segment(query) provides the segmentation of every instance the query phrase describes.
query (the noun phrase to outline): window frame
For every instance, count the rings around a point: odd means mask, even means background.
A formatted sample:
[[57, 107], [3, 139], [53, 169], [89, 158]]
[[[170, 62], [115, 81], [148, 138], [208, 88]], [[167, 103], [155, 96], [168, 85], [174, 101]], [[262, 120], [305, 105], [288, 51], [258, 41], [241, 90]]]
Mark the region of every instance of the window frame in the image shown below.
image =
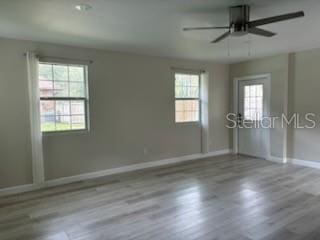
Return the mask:
[[[85, 133], [89, 132], [90, 128], [89, 113], [89, 97], [88, 76], [88, 64], [71, 63], [67, 62], [67, 63], [62, 62], [50, 61], [41, 61], [41, 59], [38, 63], [38, 67], [41, 64], [46, 64], [64, 66], [68, 66], [83, 67], [84, 71], [84, 90], [85, 96], [83, 97], [43, 97], [39, 96], [40, 104], [42, 100], [43, 101], [70, 101], [70, 105], [72, 100], [73, 101], [83, 101], [84, 103], [84, 110], [85, 128], [81, 129], [58, 130], [50, 131], [41, 131], [42, 135], [48, 136], [52, 135], [61, 134], [84, 133]], [[69, 76], [68, 77], [68, 81], [70, 81]], [[69, 86], [69, 90], [70, 92], [70, 88]], [[39, 89], [40, 91], [40, 86]]]
[[[200, 125], [201, 123], [201, 105], [202, 107], [201, 98], [201, 78], [202, 74], [198, 72], [186, 71], [175, 71], [174, 74], [174, 110], [175, 108], [174, 115], [174, 120], [175, 124], [193, 124]], [[175, 93], [176, 81], [176, 75], [178, 74], [185, 75], [189, 75], [198, 76], [198, 89], [199, 91], [198, 98], [180, 98], [176, 97]], [[197, 100], [198, 102], [198, 120], [194, 121], [189, 121], [177, 122], [176, 117], [176, 101], [186, 101], [188, 100]]]
[[[264, 96], [264, 91], [263, 84], [257, 83], [252, 83], [254, 84], [249, 84], [244, 86], [243, 91], [243, 119], [246, 121], [257, 122], [262, 121], [264, 110], [264, 106], [263, 102]], [[251, 97], [252, 99], [251, 92], [249, 95], [251, 96], [247, 97], [246, 96], [245, 88], [248, 87], [253, 87], [251, 86], [256, 86], [254, 87], [261, 86], [262, 88], [262, 92], [261, 96], [257, 96], [257, 94], [252, 98], [256, 98], [254, 99], [257, 100], [257, 98], [261, 98], [261, 113], [259, 114], [254, 114], [255, 117], [253, 119], [250, 113], [250, 118], [247, 118], [245, 112], [246, 114], [246, 103], [245, 101], [248, 97], [250, 102]], [[248, 110], [252, 110], [251, 106], [250, 106]], [[256, 110], [259, 108], [255, 107], [254, 110]], [[252, 104], [249, 102], [249, 106], [250, 105]], [[248, 90], [250, 91], [250, 89]]]

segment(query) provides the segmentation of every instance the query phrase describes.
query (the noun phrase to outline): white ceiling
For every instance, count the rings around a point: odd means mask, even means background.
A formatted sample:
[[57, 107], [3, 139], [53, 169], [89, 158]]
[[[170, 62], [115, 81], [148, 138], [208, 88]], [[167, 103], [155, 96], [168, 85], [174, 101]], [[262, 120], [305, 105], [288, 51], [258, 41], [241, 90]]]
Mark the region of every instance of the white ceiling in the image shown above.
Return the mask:
[[[223, 62], [233, 62], [248, 59], [248, 40], [250, 40], [251, 58], [304, 49], [320, 47], [320, 27], [316, 24], [320, 23], [320, 0], [315, 0], [0, 0], [0, 36], [5, 37], [41, 41], [45, 42], [87, 47], [177, 58], [200, 60], [213, 60]], [[187, 32], [182, 31], [182, 27], [205, 26], [222, 26], [228, 24], [228, 14], [227, 7], [245, 3], [251, 5], [251, 19], [255, 19], [302, 10], [306, 12], [306, 17], [285, 22], [267, 25], [263, 28], [279, 33], [274, 38], [252, 37], [231, 38], [229, 42], [230, 56], [228, 56], [228, 40], [215, 44], [209, 44], [212, 40], [224, 32], [223, 30]], [[91, 11], [82, 12], [75, 10], [75, 5], [81, 3], [88, 3], [93, 7]]]

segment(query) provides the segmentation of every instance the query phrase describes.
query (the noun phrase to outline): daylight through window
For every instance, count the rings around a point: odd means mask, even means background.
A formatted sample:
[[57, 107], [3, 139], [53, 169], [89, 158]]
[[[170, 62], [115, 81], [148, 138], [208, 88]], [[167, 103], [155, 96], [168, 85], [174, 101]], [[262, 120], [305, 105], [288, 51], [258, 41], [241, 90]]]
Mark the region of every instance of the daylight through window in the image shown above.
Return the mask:
[[175, 120], [177, 123], [188, 122], [199, 122], [200, 102], [200, 76], [197, 74], [184, 74], [176, 73], [175, 76]]
[[246, 120], [259, 121], [260, 121], [263, 115], [263, 86], [262, 84], [259, 84], [255, 85], [249, 85], [244, 87], [244, 116]]
[[82, 130], [87, 129], [87, 102], [88, 98], [87, 93], [87, 67], [83, 65], [74, 65], [50, 63], [39, 63], [39, 77], [40, 97], [41, 127], [42, 132], [70, 131], [75, 130]]

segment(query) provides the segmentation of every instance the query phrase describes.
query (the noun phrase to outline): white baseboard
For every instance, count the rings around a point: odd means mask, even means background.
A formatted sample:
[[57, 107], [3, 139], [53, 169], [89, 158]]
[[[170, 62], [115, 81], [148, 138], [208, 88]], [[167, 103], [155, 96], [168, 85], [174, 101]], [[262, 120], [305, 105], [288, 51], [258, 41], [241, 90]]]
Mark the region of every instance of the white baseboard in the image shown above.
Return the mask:
[[142, 163], [136, 164], [100, 171], [88, 173], [67, 177], [51, 180], [46, 181], [41, 186], [33, 184], [24, 185], [2, 189], [0, 189], [0, 196], [8, 195], [13, 194], [35, 190], [41, 188], [61, 185], [79, 181], [81, 181], [111, 175], [128, 172], [145, 169], [162, 166], [183, 162], [210, 157], [228, 154], [232, 153], [232, 149], [225, 149], [202, 154], [203, 153], [189, 155], [167, 159], [160, 160]]
[[[199, 153], [199, 154], [188, 155], [179, 157], [148, 162], [130, 165], [106, 170], [88, 173], [67, 177], [51, 180], [47, 181], [41, 185], [33, 184], [29, 184], [23, 185], [0, 189], [0, 196], [4, 196], [36, 190], [42, 188], [61, 185], [70, 183], [80, 181], [106, 176], [122, 173], [145, 169], [162, 166], [183, 162], [210, 157], [228, 154], [233, 153], [233, 149], [225, 149], [222, 150], [211, 152], [204, 154]], [[290, 158], [286, 159], [279, 157], [271, 156], [266, 160], [270, 161], [283, 164], [288, 163], [313, 168], [320, 169], [320, 162], [305, 160], [296, 159]]]
[[0, 196], [1, 196], [16, 194], [31, 191], [36, 190], [41, 188], [41, 187], [35, 184], [24, 184], [26, 185], [21, 185], [12, 187], [4, 188], [0, 189]]
[[266, 160], [271, 161], [277, 163], [282, 163], [280, 164], [286, 163], [286, 160], [284, 158], [273, 156], [271, 156]]
[[271, 161], [278, 163], [286, 164], [287, 163], [302, 166], [309, 167], [317, 169], [320, 169], [320, 162], [313, 161], [307, 160], [296, 159], [290, 158], [286, 158], [288, 159], [272, 156], [270, 156], [268, 160]]
[[289, 163], [302, 166], [309, 167], [313, 168], [320, 169], [320, 162], [305, 160], [303, 160], [290, 158], [288, 159], [288, 163]]
[[112, 175], [122, 173], [145, 169], [150, 168], [168, 165], [183, 162], [210, 157], [227, 154], [231, 153], [231, 149], [222, 150], [211, 152], [204, 154], [201, 153], [197, 154], [189, 155], [178, 157], [173, 158], [154, 161], [136, 164], [115, 168], [94, 172], [88, 173], [67, 177], [51, 180], [46, 181], [46, 186], [55, 186], [85, 180], [95, 178]]

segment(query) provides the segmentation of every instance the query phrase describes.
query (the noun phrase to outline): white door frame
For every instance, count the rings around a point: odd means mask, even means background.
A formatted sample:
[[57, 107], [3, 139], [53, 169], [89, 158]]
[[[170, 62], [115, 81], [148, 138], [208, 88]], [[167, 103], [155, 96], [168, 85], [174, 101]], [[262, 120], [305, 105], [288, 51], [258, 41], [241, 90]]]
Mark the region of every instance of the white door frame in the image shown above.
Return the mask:
[[[252, 75], [241, 77], [235, 77], [233, 80], [233, 86], [234, 90], [233, 95], [234, 96], [233, 103], [233, 113], [238, 114], [238, 106], [239, 102], [238, 101], [239, 89], [239, 85], [240, 81], [251, 80], [257, 80], [262, 78], [266, 80], [267, 87], [269, 88], [268, 95], [267, 94], [268, 107], [267, 111], [270, 115], [271, 85], [271, 75], [272, 74], [268, 73], [266, 74]], [[237, 128], [233, 128], [233, 152], [238, 155], [238, 130], [240, 130], [236, 127]], [[267, 143], [267, 154], [266, 158], [269, 159], [271, 158], [270, 136], [270, 128], [267, 135], [268, 140]]]

